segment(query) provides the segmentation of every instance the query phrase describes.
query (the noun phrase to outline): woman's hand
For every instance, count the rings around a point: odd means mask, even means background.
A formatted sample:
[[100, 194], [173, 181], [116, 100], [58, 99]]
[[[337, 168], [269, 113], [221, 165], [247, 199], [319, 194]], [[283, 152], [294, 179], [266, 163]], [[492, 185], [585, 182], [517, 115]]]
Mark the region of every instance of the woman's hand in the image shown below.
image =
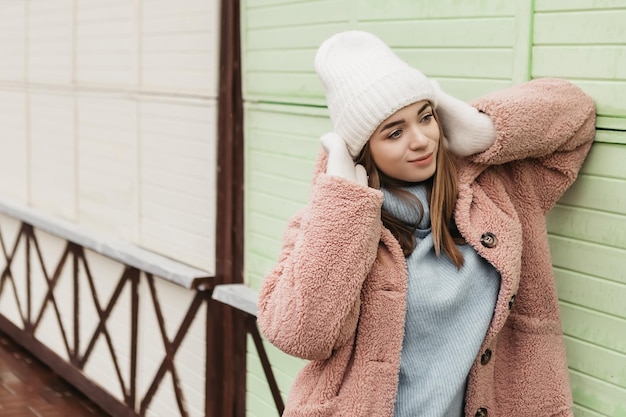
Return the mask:
[[455, 154], [459, 156], [467, 156], [484, 151], [490, 147], [495, 141], [496, 137], [496, 131], [491, 117], [465, 102], [446, 93], [441, 89], [437, 81], [431, 81], [435, 91], [436, 111], [443, 129], [447, 148]]
[[368, 186], [368, 181], [367, 174], [364, 167], [359, 164], [355, 164], [348, 152], [345, 142], [338, 134], [331, 132], [321, 136], [320, 140], [322, 145], [328, 156], [326, 174], [346, 179], [366, 187]]

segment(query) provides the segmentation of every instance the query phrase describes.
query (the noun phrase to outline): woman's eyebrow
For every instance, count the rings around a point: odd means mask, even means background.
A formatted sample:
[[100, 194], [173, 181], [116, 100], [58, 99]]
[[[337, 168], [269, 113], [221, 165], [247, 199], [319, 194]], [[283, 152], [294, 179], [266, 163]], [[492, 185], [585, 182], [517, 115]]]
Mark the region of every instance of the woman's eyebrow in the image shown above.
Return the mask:
[[[384, 125], [379, 131], [380, 132], [381, 132], [394, 126], [404, 123], [404, 119], [400, 119], [400, 120], [393, 121]], [[431, 106], [431, 104], [429, 103], [425, 103], [419, 110], [417, 113], [418, 114], [422, 113], [425, 109]]]
[[393, 121], [383, 126], [379, 131], [381, 132], [390, 128], [397, 125], [401, 124], [405, 122], [404, 119], [400, 119], [400, 120]]

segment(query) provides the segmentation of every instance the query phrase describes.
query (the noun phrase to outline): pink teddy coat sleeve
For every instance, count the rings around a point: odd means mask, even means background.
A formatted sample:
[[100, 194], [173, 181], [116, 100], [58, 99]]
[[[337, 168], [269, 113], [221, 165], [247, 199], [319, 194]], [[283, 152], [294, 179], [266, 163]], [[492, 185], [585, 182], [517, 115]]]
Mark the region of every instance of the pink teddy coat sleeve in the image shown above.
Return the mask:
[[[283, 246], [277, 265], [265, 278], [260, 295], [258, 323], [265, 337], [283, 351], [291, 355], [307, 359], [327, 359], [335, 347], [345, 343], [354, 332], [360, 311], [360, 294], [363, 283], [376, 257], [382, 226], [381, 218], [382, 192], [362, 186], [344, 179], [318, 172], [313, 183], [309, 205], [290, 221], [284, 236]], [[323, 171], [327, 157], [321, 152], [317, 170]]]

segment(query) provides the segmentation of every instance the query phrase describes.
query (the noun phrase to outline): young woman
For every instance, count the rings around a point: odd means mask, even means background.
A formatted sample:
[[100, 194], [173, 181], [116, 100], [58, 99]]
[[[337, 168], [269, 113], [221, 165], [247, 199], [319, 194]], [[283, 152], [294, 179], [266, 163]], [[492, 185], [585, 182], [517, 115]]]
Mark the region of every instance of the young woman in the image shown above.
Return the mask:
[[545, 215], [576, 177], [595, 135], [595, 109], [593, 101], [572, 83], [554, 79], [536, 80], [482, 97], [469, 105], [442, 92], [436, 84], [398, 58], [382, 41], [370, 33], [351, 31], [337, 34], [323, 43], [316, 56], [316, 71], [324, 86], [334, 132], [324, 135], [308, 206], [289, 223], [278, 265], [266, 277], [260, 294], [258, 322], [266, 338], [288, 354], [311, 360], [295, 378], [284, 416], [462, 417], [573, 417], [567, 367], [548, 246]]

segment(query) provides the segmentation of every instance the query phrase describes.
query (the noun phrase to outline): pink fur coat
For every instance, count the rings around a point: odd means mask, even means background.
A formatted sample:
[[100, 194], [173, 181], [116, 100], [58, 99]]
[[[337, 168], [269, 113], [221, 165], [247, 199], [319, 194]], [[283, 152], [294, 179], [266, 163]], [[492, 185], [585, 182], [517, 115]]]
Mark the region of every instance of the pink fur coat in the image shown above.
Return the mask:
[[[539, 79], [484, 96], [471, 104], [492, 117], [497, 133], [496, 141], [484, 151], [463, 160], [458, 168], [459, 192], [455, 215], [459, 231], [474, 249], [497, 268], [501, 275], [501, 286], [492, 321], [470, 373], [467, 386], [465, 415], [484, 417], [572, 417], [570, 386], [544, 216], [575, 179], [595, 136], [595, 107], [592, 99], [571, 83], [554, 79]], [[406, 264], [399, 244], [381, 222], [382, 192], [325, 174], [325, 156], [321, 154], [313, 181], [309, 205], [289, 222], [278, 264], [266, 277], [259, 297], [258, 324], [269, 341], [288, 354], [311, 360], [298, 375], [291, 389], [284, 415], [289, 417], [364, 416], [389, 417], [393, 415], [403, 335], [407, 282]]]

